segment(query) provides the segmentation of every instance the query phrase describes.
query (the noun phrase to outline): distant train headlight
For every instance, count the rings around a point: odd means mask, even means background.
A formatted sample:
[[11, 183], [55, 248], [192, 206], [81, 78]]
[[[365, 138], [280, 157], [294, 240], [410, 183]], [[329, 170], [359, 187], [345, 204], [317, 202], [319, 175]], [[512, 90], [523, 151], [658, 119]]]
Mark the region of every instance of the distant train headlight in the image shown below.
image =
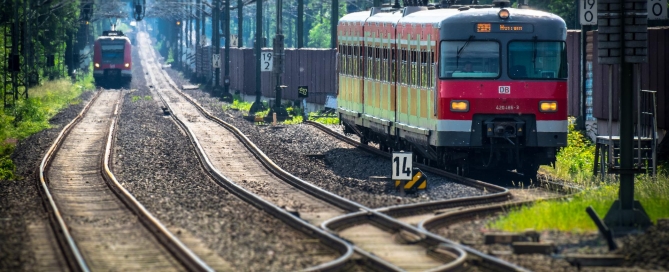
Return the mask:
[[541, 101], [539, 107], [540, 112], [556, 112], [557, 110], [557, 102], [555, 101]]
[[469, 108], [469, 102], [466, 100], [452, 100], [451, 102], [450, 109], [451, 111], [456, 112], [468, 112]]
[[131, 65], [129, 63], [125, 63], [125, 67], [127, 68]]
[[100, 67], [99, 63], [96, 63], [94, 64], [96, 68], [99, 68]]

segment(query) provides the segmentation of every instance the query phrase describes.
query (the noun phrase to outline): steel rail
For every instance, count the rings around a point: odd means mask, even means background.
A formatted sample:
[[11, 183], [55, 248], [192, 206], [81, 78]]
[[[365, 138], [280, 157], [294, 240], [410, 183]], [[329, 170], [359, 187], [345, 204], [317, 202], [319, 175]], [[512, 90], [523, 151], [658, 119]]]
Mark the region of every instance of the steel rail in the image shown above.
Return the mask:
[[[268, 157], [249, 139], [240, 130], [215, 116], [211, 114], [189, 96], [181, 91], [171, 80], [161, 68], [161, 73], [170, 87], [194, 106], [204, 117], [215, 122], [231, 131], [270, 171], [292, 185], [320, 199], [353, 213], [348, 215], [365, 215], [379, 226], [397, 231], [404, 230], [417, 235], [428, 237], [432, 247], [444, 243], [455, 248], [460, 245], [437, 235], [424, 231], [401, 221], [379, 211], [401, 213], [405, 213], [421, 209], [429, 208], [429, 204], [410, 204], [376, 210], [364, 206], [358, 203], [341, 197], [294, 176], [278, 166]], [[447, 201], [434, 201], [434, 207], [451, 207], [462, 201], [460, 205], [488, 203], [494, 199], [500, 199], [507, 200], [512, 197], [508, 189], [479, 181], [462, 177], [443, 171], [445, 175], [452, 176], [457, 181], [466, 181], [466, 185], [487, 189], [497, 193], [482, 197], [464, 198]], [[226, 187], [244, 194], [254, 195], [235, 184], [219, 173], [209, 162], [201, 147], [188, 128], [177, 117], [172, 116], [183, 129], [187, 130], [190, 139], [197, 147], [200, 160], [208, 171], [214, 174], [215, 180], [223, 179], [230, 183]], [[503, 271], [526, 271], [525, 269], [485, 254], [470, 248], [463, 248], [466, 252], [478, 257], [485, 264]], [[401, 271], [400, 268], [353, 245], [354, 250], [373, 264], [373, 269]], [[327, 222], [335, 222], [339, 218], [346, 218], [348, 214], [329, 220], [321, 224], [322, 228], [333, 234], [337, 233], [327, 228]], [[435, 172], [439, 169], [423, 166], [428, 171]], [[172, 111], [169, 105], [161, 96], [163, 103]], [[282, 209], [278, 209], [280, 213], [291, 215]], [[459, 256], [455, 261], [459, 260], [467, 254]], [[249, 197], [238, 195], [244, 199]], [[277, 209], [272, 203], [267, 203]], [[451, 266], [446, 264], [446, 268]]]
[[[365, 221], [371, 222], [378, 226], [395, 231], [405, 230], [424, 238], [422, 243], [429, 247], [434, 247], [442, 243], [448, 245], [461, 248], [470, 255], [478, 259], [483, 266], [503, 271], [526, 271], [525, 269], [497, 258], [490, 256], [472, 248], [466, 247], [425, 230], [416, 228], [408, 224], [395, 220], [391, 216], [413, 215], [439, 209], [450, 208], [507, 201], [513, 198], [509, 190], [503, 187], [456, 175], [449, 172], [422, 164], [417, 164], [422, 170], [447, 177], [455, 182], [493, 192], [487, 195], [409, 204], [399, 205], [375, 209], [377, 213], [361, 212], [344, 215], [334, 218], [322, 223], [321, 227], [334, 233], [341, 229], [353, 226]], [[354, 146], [375, 154], [390, 158], [391, 154], [363, 144], [338, 133], [323, 125], [312, 121], [304, 121], [326, 133]]]
[[110, 126], [104, 154], [102, 161], [103, 168], [101, 170], [103, 178], [109, 187], [125, 204], [137, 217], [154, 235], [161, 244], [181, 263], [190, 271], [215, 271], [211, 268], [186, 246], [173, 234], [153, 215], [129, 192], [119, 183], [109, 166], [109, 162], [114, 144], [115, 133], [118, 119], [119, 102], [116, 103], [114, 113], [114, 117]]
[[537, 200], [531, 200], [529, 201], [524, 201], [508, 203], [503, 203], [478, 207], [467, 208], [460, 210], [443, 213], [422, 221], [418, 224], [418, 228], [428, 231], [438, 228], [441, 228], [479, 216], [486, 216], [500, 212], [508, 209], [531, 204], [535, 203]]
[[[283, 209], [238, 185], [233, 181], [218, 171], [209, 159], [200, 143], [190, 128], [181, 120], [172, 114], [171, 116], [178, 126], [185, 131], [191, 143], [195, 146], [198, 159], [205, 169], [207, 174], [214, 179], [217, 183], [245, 201], [281, 220], [293, 228], [310, 236], [318, 238], [322, 243], [338, 251], [342, 256], [332, 261], [312, 267], [306, 269], [306, 271], [337, 271], [346, 269], [352, 259], [354, 251], [353, 247], [344, 240], [309, 223], [297, 217]], [[184, 97], [191, 103], [194, 103], [191, 99], [183, 94], [169, 79], [165, 72], [161, 69], [161, 73], [165, 78], [169, 85], [178, 93]], [[158, 92], [161, 102], [168, 108], [170, 112], [173, 112], [171, 107], [160, 93]], [[202, 112], [202, 108], [198, 105], [194, 104], [198, 110]], [[212, 116], [204, 111], [204, 116], [208, 118]], [[378, 264], [384, 267], [384, 264]]]
[[43, 158], [37, 173], [39, 182], [38, 186], [40, 194], [49, 217], [56, 238], [70, 269], [74, 271], [90, 271], [90, 270], [79, 249], [70, 233], [68, 228], [49, 190], [47, 174], [49, 168], [54, 154], [59, 150], [62, 145], [63, 141], [72, 130], [74, 126], [80, 122], [83, 117], [100, 95], [99, 90], [94, 96], [75, 118], [63, 128]]
[[[210, 114], [201, 106], [195, 101], [170, 83], [174, 89], [191, 103], [206, 117], [227, 128], [235, 134], [268, 169], [286, 181], [307, 192], [334, 205], [341, 207], [350, 211], [361, 211], [354, 214], [377, 214], [378, 212], [368, 208], [356, 202], [341, 197], [300, 179], [287, 172], [278, 166], [269, 158], [252, 142], [240, 131], [235, 127]], [[364, 257], [370, 263], [366, 264], [376, 270], [395, 271], [402, 271], [402, 269], [389, 262], [382, 259], [356, 246], [353, 246], [355, 252]], [[446, 264], [443, 268], [449, 270], [451, 266], [455, 269], [460, 268], [460, 263], [466, 256], [465, 251], [457, 251], [465, 254], [459, 256], [453, 263]], [[401, 227], [396, 227], [393, 229], [404, 229], [413, 233], [421, 233], [415, 227], [405, 224]], [[396, 219], [380, 214], [386, 220], [392, 221], [390, 223], [383, 221], [384, 225], [397, 226], [392, 223], [399, 223]], [[512, 265], [501, 261], [494, 264], [499, 266]], [[335, 235], [336, 232], [329, 231]]]
[[375, 212], [366, 212], [362, 212], [352, 213], [333, 218], [320, 224], [322, 228], [335, 234], [340, 230], [368, 222], [382, 228], [393, 232], [406, 231], [421, 237], [419, 243], [428, 248], [434, 248], [443, 244], [460, 249], [467, 253], [467, 258], [477, 261], [479, 266], [483, 266], [495, 271], [529, 271], [524, 268], [500, 259], [491, 256], [469, 247], [461, 245], [448, 239], [398, 220], [383, 213]]
[[[163, 74], [170, 86], [179, 94], [192, 104], [207, 118], [227, 128], [240, 139], [249, 150], [272, 172], [291, 184], [308, 193], [353, 213], [349, 215], [363, 215], [373, 219], [373, 223], [386, 229], [391, 229], [395, 231], [404, 230], [414, 234], [429, 237], [430, 246], [435, 247], [442, 243], [455, 247], [461, 247], [458, 244], [439, 236], [402, 222], [388, 215], [367, 207], [324, 190], [289, 173], [278, 166], [238, 129], [208, 112], [193, 99], [183, 92], [169, 80], [167, 75]], [[457, 176], [444, 171], [448, 175], [454, 176], [459, 180], [470, 180], [470, 186], [478, 186], [500, 192], [487, 199], [478, 197], [457, 199], [449, 202], [435, 201], [435, 207], [440, 207], [457, 205], [457, 200], [465, 204], [469, 203], [476, 204], [483, 202], [487, 203], [496, 198], [502, 198], [507, 199], [511, 197], [508, 189], [498, 186]], [[525, 269], [485, 254], [470, 248], [462, 247], [463, 251], [473, 255], [482, 260], [483, 264], [500, 271], [526, 271]], [[400, 268], [353, 245], [355, 252], [363, 256], [373, 264], [372, 268], [379, 270], [385, 270], [402, 271]], [[410, 212], [417, 209], [426, 209], [424, 205], [409, 204], [388, 208], [381, 208], [385, 212]], [[329, 229], [326, 223], [335, 221], [339, 218], [347, 218], [347, 214], [324, 222], [321, 227], [334, 235], [338, 232]], [[457, 262], [468, 255], [462, 255], [453, 262]], [[197, 142], [198, 149], [202, 149]], [[232, 186], [239, 187], [232, 182]], [[451, 267], [448, 263], [445, 268]], [[167, 107], [170, 106], [163, 100]], [[213, 172], [218, 172], [212, 167]], [[182, 122], [180, 126], [186, 126]], [[189, 138], [193, 140], [189, 132]], [[453, 263], [453, 267], [459, 267]], [[283, 213], [288, 213], [282, 210]]]

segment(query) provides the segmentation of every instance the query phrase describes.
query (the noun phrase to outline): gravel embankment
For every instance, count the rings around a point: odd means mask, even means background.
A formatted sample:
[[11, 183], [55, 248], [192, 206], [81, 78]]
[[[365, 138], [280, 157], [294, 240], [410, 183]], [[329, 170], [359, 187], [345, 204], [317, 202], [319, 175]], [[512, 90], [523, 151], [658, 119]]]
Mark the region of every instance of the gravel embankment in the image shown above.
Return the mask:
[[78, 115], [92, 96], [94, 92], [86, 92], [79, 98], [80, 102], [63, 109], [49, 121], [52, 127], [28, 137], [18, 142], [11, 157], [16, 167], [15, 173], [19, 178], [8, 181], [4, 180], [0, 181], [0, 271], [15, 271], [38, 270], [44, 267], [47, 258], [49, 265], [59, 264], [49, 269], [58, 270], [63, 269], [64, 262], [52, 234], [49, 223], [48, 216], [42, 206], [42, 202], [37, 189], [37, 180], [35, 174], [44, 155], [65, 125]]
[[582, 267], [580, 271], [665, 271], [669, 269], [669, 221], [650, 228], [645, 234], [616, 238], [616, 242], [621, 248], [615, 252], [609, 252], [605, 239], [600, 236], [598, 232], [575, 233], [558, 231], [546, 231], [540, 232], [540, 241], [556, 244], [556, 251], [554, 255], [530, 254], [512, 254], [512, 246], [500, 244], [487, 245], [483, 244], [485, 233], [499, 232], [488, 228], [488, 223], [496, 219], [489, 218], [454, 224], [448, 228], [442, 228], [434, 231], [438, 234], [454, 241], [469, 245], [483, 252], [500, 258], [534, 271], [579, 271], [578, 268], [569, 264], [565, 259], [559, 257], [568, 254], [620, 254], [626, 257], [623, 267]]
[[[289, 172], [324, 189], [369, 207], [375, 208], [393, 205], [481, 195], [483, 191], [449, 181], [442, 177], [428, 175], [428, 189], [424, 192], [409, 194], [405, 197], [400, 197], [390, 182], [369, 180], [369, 176], [390, 176], [391, 163], [389, 159], [381, 158], [345, 144], [309, 125], [284, 125], [278, 129], [271, 126], [259, 126], [242, 118], [243, 112], [231, 110], [223, 111], [222, 107], [225, 103], [205, 92], [200, 90], [189, 90], [185, 92], [195, 99], [211, 113], [238, 128], [280, 167]], [[178, 72], [170, 68], [165, 68], [178, 85], [190, 84], [183, 79]]]
[[307, 268], [337, 258], [337, 254], [260, 210], [241, 200], [221, 187], [205, 174], [189, 141], [170, 118], [164, 117], [159, 104], [152, 99], [145, 99], [152, 96], [145, 84], [143, 71], [137, 66], [133, 80], [133, 88], [138, 89], [126, 95], [123, 105], [117, 134], [114, 172], [125, 187], [144, 205], [166, 225], [183, 229], [200, 239], [210, 249], [237, 268], [248, 271], [292, 271]]

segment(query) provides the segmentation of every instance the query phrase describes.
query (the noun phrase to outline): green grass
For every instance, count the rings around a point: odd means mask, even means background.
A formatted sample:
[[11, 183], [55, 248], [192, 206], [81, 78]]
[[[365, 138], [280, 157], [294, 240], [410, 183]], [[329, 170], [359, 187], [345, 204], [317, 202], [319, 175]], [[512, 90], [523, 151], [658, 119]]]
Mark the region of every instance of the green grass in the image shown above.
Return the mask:
[[314, 112], [310, 112], [309, 115], [309, 120], [319, 123], [327, 125], [335, 125], [340, 123], [338, 117], [316, 117], [319, 116], [319, 113]]
[[[531, 206], [512, 210], [498, 220], [490, 224], [490, 227], [510, 231], [521, 231], [528, 228], [543, 230], [551, 229], [555, 230], [581, 232], [586, 231], [595, 231], [596, 227], [585, 211], [586, 207], [592, 206], [600, 217], [604, 217], [614, 201], [618, 198], [619, 180], [610, 176], [606, 182], [601, 182], [592, 175], [594, 159], [594, 144], [584, 133], [575, 129], [573, 123], [569, 123], [568, 146], [559, 151], [556, 159], [555, 168], [542, 166], [542, 170], [554, 178], [575, 182], [585, 189], [566, 200], [554, 201], [543, 201]], [[658, 167], [659, 173], [656, 179], [643, 175], [636, 175], [635, 180], [635, 199], [639, 200], [652, 220], [669, 217], [669, 176], [666, 171], [666, 162]]]
[[29, 89], [29, 99], [22, 99], [18, 100], [15, 107], [10, 109], [0, 108], [0, 179], [5, 180], [17, 178], [14, 175], [14, 165], [10, 158], [15, 146], [14, 142], [25, 138], [42, 130], [50, 127], [48, 120], [55, 115], [62, 109], [71, 104], [76, 104], [81, 102], [78, 98], [82, 91], [93, 88], [93, 81], [92, 76], [84, 76], [81, 80], [74, 84], [66, 79], [47, 82], [40, 86]]
[[152, 98], [151, 96], [147, 95], [143, 97], [141, 96], [132, 96], [131, 100], [132, 102], [136, 102], [142, 100], [151, 100]]
[[[489, 225], [490, 227], [507, 231], [520, 231], [530, 228], [538, 230], [555, 230], [579, 232], [590, 231], [597, 231], [596, 227], [585, 211], [586, 207], [592, 206], [600, 217], [604, 217], [612, 204], [617, 199], [619, 183], [617, 180], [612, 180], [597, 187], [590, 187], [566, 200], [554, 201], [543, 201], [531, 206], [515, 209]], [[659, 218], [669, 218], [669, 178], [663, 174], [655, 180], [645, 175], [640, 175], [635, 180], [635, 199], [640, 201], [652, 221], [655, 221]]]
[[[229, 110], [236, 110], [241, 111], [245, 114], [248, 114], [253, 103], [249, 102], [242, 101], [241, 96], [237, 95], [233, 95], [233, 104], [225, 104], [221, 106], [224, 111]], [[286, 110], [291, 117], [282, 123], [288, 125], [299, 124], [303, 122], [302, 112], [302, 108], [298, 107], [288, 106], [287, 105]], [[310, 112], [308, 119], [322, 124], [339, 124], [339, 121], [338, 117], [315, 117], [319, 115], [319, 114], [315, 112]], [[260, 112], [256, 112], [255, 116], [265, 117], [269, 112], [269, 107], [267, 103], [263, 101], [266, 110]]]

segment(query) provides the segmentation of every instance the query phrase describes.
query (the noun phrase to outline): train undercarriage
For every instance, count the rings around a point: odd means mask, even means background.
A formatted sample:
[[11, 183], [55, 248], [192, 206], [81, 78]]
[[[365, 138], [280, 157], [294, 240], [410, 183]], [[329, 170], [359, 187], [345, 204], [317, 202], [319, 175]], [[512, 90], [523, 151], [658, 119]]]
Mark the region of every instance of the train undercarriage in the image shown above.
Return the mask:
[[468, 176], [471, 171], [508, 171], [513, 170], [522, 174], [527, 179], [536, 179], [537, 171], [541, 165], [552, 165], [555, 161], [556, 147], [525, 146], [527, 135], [518, 132], [519, 125], [523, 127], [518, 120], [495, 119], [498, 122], [483, 123], [486, 127], [492, 125], [490, 133], [483, 135], [473, 135], [472, 139], [480, 136], [481, 141], [474, 141], [475, 146], [435, 146], [417, 137], [398, 137], [398, 133], [385, 132], [357, 125], [343, 118], [342, 122], [345, 133], [358, 135], [362, 144], [377, 143], [379, 149], [386, 152], [401, 151], [413, 151], [414, 161], [435, 167], [443, 168], [459, 175]]

